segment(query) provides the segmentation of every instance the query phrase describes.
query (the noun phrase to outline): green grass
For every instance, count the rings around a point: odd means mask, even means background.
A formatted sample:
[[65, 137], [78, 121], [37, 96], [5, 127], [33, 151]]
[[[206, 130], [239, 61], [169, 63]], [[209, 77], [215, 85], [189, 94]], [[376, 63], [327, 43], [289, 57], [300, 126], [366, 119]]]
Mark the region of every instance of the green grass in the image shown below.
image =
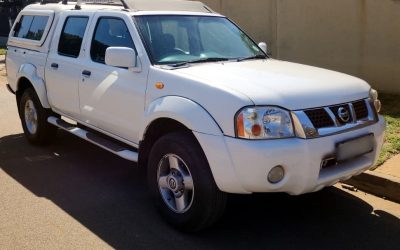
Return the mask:
[[382, 109], [380, 113], [384, 116], [388, 124], [386, 132], [385, 142], [383, 146], [381, 154], [377, 164], [379, 166], [392, 157], [397, 154], [400, 154], [400, 95], [384, 94], [380, 94], [380, 99], [382, 103]]
[[6, 53], [6, 48], [4, 47], [0, 47], [0, 55], [5, 55]]

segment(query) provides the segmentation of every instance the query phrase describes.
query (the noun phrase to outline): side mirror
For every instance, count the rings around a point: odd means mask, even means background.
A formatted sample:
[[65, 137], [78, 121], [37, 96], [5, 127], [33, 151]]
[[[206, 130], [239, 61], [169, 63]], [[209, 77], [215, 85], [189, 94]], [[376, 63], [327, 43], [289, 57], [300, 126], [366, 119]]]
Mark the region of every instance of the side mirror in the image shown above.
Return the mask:
[[139, 71], [140, 67], [138, 65], [137, 55], [135, 51], [131, 48], [125, 47], [108, 47], [105, 54], [105, 63], [108, 65], [118, 67], [124, 67], [129, 69], [133, 69], [135, 71]]
[[268, 47], [266, 43], [265, 42], [261, 42], [257, 45], [263, 50], [263, 52], [267, 54], [268, 52]]

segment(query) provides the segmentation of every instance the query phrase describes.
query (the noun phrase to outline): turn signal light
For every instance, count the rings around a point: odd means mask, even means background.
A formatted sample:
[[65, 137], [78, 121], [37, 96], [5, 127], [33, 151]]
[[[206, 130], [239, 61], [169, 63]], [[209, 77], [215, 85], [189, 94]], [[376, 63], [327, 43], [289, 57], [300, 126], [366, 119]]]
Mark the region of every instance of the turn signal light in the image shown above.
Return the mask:
[[164, 84], [161, 82], [157, 82], [155, 85], [156, 88], [159, 89], [163, 89], [164, 88]]
[[243, 113], [242, 113], [238, 115], [237, 120], [237, 132], [239, 137], [244, 137], [245, 135], [244, 128]]

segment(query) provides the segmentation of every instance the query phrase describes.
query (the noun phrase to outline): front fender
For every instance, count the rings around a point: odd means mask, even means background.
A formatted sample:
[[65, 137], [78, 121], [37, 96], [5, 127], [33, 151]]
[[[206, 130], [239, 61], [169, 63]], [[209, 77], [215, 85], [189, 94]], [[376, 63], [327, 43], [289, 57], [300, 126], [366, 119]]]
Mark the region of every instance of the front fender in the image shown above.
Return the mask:
[[48, 101], [46, 87], [44, 82], [42, 78], [37, 75], [37, 70], [35, 66], [31, 64], [22, 64], [19, 69], [17, 73], [17, 79], [18, 85], [16, 90], [18, 91], [20, 87], [19, 85], [19, 81], [23, 78], [24, 78], [28, 79], [31, 83], [35, 91], [38, 96], [41, 103], [44, 108], [50, 108], [49, 102]]
[[209, 163], [211, 172], [218, 187], [221, 191], [235, 193], [249, 193], [240, 186], [229, 152], [225, 144], [223, 132], [211, 115], [199, 104], [191, 100], [177, 96], [168, 96], [154, 100], [148, 107], [145, 113], [145, 125], [142, 131], [142, 137], [147, 127], [154, 121], [160, 118], [168, 118], [176, 120], [191, 130], [198, 141], [204, 152]]
[[169, 118], [177, 121], [184, 125], [189, 129], [196, 132], [213, 135], [222, 135], [223, 132], [211, 115], [199, 104], [186, 98], [178, 96], [165, 96], [167, 97], [162, 97], [155, 100], [149, 104], [145, 112], [144, 123], [141, 132], [141, 138], [142, 140], [146, 129], [154, 120], [161, 118]]

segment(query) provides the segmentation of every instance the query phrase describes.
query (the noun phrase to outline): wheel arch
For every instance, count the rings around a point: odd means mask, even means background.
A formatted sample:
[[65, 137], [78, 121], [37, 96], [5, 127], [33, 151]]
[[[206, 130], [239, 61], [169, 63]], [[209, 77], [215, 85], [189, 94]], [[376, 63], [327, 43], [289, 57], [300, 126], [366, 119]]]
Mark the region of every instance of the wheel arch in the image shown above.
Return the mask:
[[161, 117], [154, 120], [148, 125], [141, 141], [140, 140], [139, 155], [139, 159], [138, 164], [142, 167], [146, 167], [151, 150], [155, 142], [161, 137], [169, 133], [181, 131], [192, 135], [193, 139], [197, 141], [191, 130], [181, 123], [173, 119], [164, 117]]
[[145, 113], [145, 122], [140, 134], [141, 134], [139, 151], [139, 166], [147, 166], [147, 162], [150, 151], [157, 139], [166, 134], [171, 132], [180, 131], [190, 133], [194, 140], [200, 145], [199, 142], [193, 133], [193, 131], [208, 134], [217, 135], [221, 135], [223, 134], [221, 129], [216, 122], [206, 110], [194, 101], [178, 96], [167, 96], [154, 100], [148, 107]]
[[240, 182], [235, 171], [222, 136], [207, 135], [192, 131], [184, 125], [170, 118], [159, 118], [153, 121], [148, 127], [144, 136], [144, 140], [140, 141], [138, 164], [143, 170], [147, 168], [150, 152], [156, 141], [162, 136], [172, 132], [181, 131], [187, 133], [192, 137], [194, 142], [198, 144], [208, 163], [210, 168], [210, 170], [216, 184], [221, 191], [233, 193], [241, 193], [245, 194], [249, 193], [239, 184]]
[[154, 121], [160, 118], [168, 118], [176, 121], [180, 123], [190, 130], [202, 133], [216, 135], [222, 135], [223, 131], [216, 121], [206, 109], [194, 101], [180, 96], [165, 96], [152, 101], [147, 107], [145, 111], [144, 123], [140, 131], [141, 139], [142, 140], [150, 124]]
[[38, 76], [36, 67], [34, 65], [30, 64], [23, 64], [19, 69], [18, 73], [17, 74], [17, 85], [16, 89], [17, 103], [23, 92], [26, 88], [32, 87], [35, 91], [39, 99], [42, 106], [43, 107], [48, 109], [50, 107], [47, 96], [47, 92], [45, 84], [42, 78]]

